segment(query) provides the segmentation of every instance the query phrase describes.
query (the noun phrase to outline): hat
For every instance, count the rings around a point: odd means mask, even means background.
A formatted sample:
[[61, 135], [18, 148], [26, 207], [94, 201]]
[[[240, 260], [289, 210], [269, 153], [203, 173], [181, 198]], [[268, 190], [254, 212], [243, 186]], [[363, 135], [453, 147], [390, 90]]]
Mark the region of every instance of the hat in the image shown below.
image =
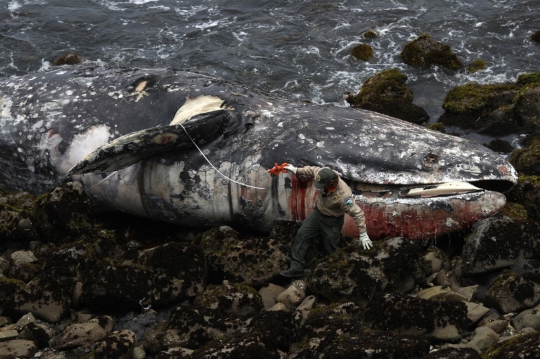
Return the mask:
[[328, 182], [333, 179], [335, 175], [334, 171], [327, 167], [323, 167], [318, 173], [315, 179], [315, 180], [314, 184], [317, 189], [322, 189], [327, 183]]

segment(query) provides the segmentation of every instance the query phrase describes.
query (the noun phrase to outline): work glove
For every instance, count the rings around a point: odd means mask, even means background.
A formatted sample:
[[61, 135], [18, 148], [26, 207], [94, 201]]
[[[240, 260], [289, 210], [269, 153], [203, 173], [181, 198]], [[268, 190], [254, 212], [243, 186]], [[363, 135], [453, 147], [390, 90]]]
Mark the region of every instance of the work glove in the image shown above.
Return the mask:
[[372, 242], [369, 237], [368, 238], [367, 232], [364, 232], [360, 234], [359, 239], [359, 245], [361, 245], [365, 251], [369, 249], [373, 246]]
[[290, 164], [288, 164], [282, 168], [284, 168], [284, 169], [288, 170], [288, 171], [293, 173], [296, 174], [298, 168]]

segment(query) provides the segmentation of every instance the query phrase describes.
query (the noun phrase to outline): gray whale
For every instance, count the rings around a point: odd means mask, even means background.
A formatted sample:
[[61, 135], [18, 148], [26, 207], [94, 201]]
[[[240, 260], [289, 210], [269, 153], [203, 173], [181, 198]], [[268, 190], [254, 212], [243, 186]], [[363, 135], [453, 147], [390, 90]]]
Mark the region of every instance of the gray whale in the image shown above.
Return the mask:
[[[69, 179], [80, 180], [90, 195], [102, 206], [157, 220], [201, 228], [225, 224], [268, 233], [276, 218], [303, 220], [314, 207], [315, 190], [310, 180], [290, 174], [270, 176], [268, 170], [276, 163], [288, 162], [297, 166], [314, 165], [332, 167], [353, 189], [356, 200], [365, 212], [368, 234], [375, 239], [390, 236], [402, 236], [413, 239], [427, 239], [468, 227], [480, 219], [497, 213], [506, 202], [503, 193], [517, 182], [517, 173], [506, 160], [483, 146], [467, 140], [433, 131], [377, 113], [343, 107], [317, 105], [292, 101], [203, 74], [165, 69], [122, 69], [84, 66], [0, 79], [0, 188], [7, 191], [25, 190], [38, 195]], [[358, 235], [350, 217], [344, 227], [344, 235]]]

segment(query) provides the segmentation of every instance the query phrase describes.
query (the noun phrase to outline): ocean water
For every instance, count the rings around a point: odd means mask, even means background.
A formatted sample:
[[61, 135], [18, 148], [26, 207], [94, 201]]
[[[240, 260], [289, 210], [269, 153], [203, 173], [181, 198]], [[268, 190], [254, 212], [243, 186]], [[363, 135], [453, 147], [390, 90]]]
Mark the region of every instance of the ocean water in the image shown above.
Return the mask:
[[[44, 71], [52, 67], [50, 62], [58, 55], [73, 52], [98, 63], [129, 67], [167, 67], [199, 71], [300, 100], [321, 104], [347, 105], [344, 99], [347, 92], [357, 92], [367, 78], [385, 69], [398, 68], [408, 76], [407, 86], [414, 92], [414, 102], [425, 109], [430, 116], [430, 122], [435, 122], [443, 112], [441, 105], [449, 88], [472, 81], [480, 83], [500, 83], [514, 81], [523, 72], [540, 71], [540, 44], [529, 41], [530, 36], [540, 28], [540, 0], [350, 0], [333, 1], [275, 0], [266, 1], [234, 0], [0, 0], [0, 77]], [[477, 59], [487, 60], [488, 69], [472, 74], [435, 67], [416, 69], [404, 64], [398, 56], [404, 45], [422, 34], [431, 34], [435, 40], [448, 44], [465, 64]], [[372, 45], [376, 57], [367, 63], [350, 57], [350, 49], [361, 42]], [[379, 35], [370, 41], [361, 35], [368, 30], [374, 31]]]

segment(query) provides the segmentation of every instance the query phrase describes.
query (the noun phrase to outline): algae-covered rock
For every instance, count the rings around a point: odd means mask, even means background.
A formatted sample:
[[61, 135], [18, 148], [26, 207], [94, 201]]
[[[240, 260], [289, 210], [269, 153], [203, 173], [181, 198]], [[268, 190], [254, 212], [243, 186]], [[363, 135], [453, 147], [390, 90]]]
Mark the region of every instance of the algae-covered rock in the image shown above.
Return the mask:
[[400, 55], [404, 62], [409, 65], [416, 67], [426, 67], [434, 65], [439, 65], [452, 70], [457, 70], [463, 67], [463, 65], [461, 61], [448, 45], [435, 41], [431, 35], [425, 34], [406, 44]]
[[540, 255], [540, 243], [536, 234], [536, 225], [517, 222], [507, 217], [491, 217], [480, 221], [474, 226], [471, 232], [467, 237], [462, 253], [462, 272], [464, 276], [486, 273], [497, 269], [508, 268], [524, 258], [533, 258]]
[[244, 284], [230, 284], [226, 281], [221, 285], [217, 285], [212, 288], [209, 288], [201, 294], [196, 297], [194, 303], [197, 305], [202, 307], [221, 310], [224, 314], [231, 314], [241, 316], [252, 315], [262, 310], [264, 306], [263, 305], [261, 295], [254, 289]]
[[497, 359], [507, 359], [536, 358], [540, 358], [540, 347], [538, 344], [540, 341], [540, 330], [532, 333], [520, 335], [517, 335], [508, 340], [496, 343], [484, 351], [483, 356], [484, 358]]
[[266, 283], [277, 273], [288, 265], [288, 256], [284, 253], [291, 250], [273, 239], [263, 238], [250, 238], [245, 240], [224, 248], [218, 252], [212, 253], [207, 256], [209, 283], [220, 283], [224, 280], [228, 280], [232, 282], [243, 282], [248, 285], [254, 287], [261, 287]]
[[518, 77], [517, 81], [516, 81], [518, 85], [524, 86], [534, 84], [540, 84], [540, 72], [534, 72], [532, 73], [528, 73], [520, 74]]
[[531, 35], [530, 40], [535, 42], [540, 43], [540, 30], [539, 30], [535, 32]]
[[528, 85], [520, 91], [514, 100], [515, 106], [515, 112], [520, 122], [526, 127], [537, 128], [540, 124], [540, 83], [535, 83]]
[[96, 359], [107, 359], [111, 358], [120, 359], [132, 359], [134, 349], [137, 344], [137, 339], [136, 334], [128, 330], [123, 330], [121, 331], [115, 331], [111, 333], [101, 342], [97, 346], [95, 350], [94, 357]]
[[372, 30], [368, 30], [362, 34], [362, 38], [363, 37], [367, 39], [373, 39], [378, 37], [378, 33], [376, 31]]
[[508, 202], [514, 202], [524, 208], [526, 212], [526, 218], [534, 220], [540, 220], [540, 176], [529, 176], [521, 175], [518, 180], [518, 183], [506, 194]]
[[514, 149], [512, 145], [507, 141], [499, 139], [494, 139], [488, 143], [483, 145], [495, 152], [502, 153], [509, 153], [513, 151]]
[[372, 59], [373, 57], [373, 50], [371, 46], [366, 44], [359, 44], [355, 46], [354, 46], [351, 51], [351, 55], [357, 59], [363, 60], [364, 61], [368, 61]]
[[471, 63], [467, 65], [466, 70], [469, 73], [474, 73], [485, 69], [486, 67], [486, 61], [479, 59], [472, 61]]
[[394, 238], [387, 241], [378, 248], [372, 249], [370, 253], [365, 254], [356, 246], [349, 246], [332, 254], [321, 261], [314, 271], [310, 287], [313, 293], [331, 301], [354, 301], [361, 304], [366, 304], [374, 294], [383, 291], [405, 293], [413, 290], [416, 279], [425, 277], [420, 257], [421, 249], [419, 245], [400, 238]]
[[535, 176], [540, 175], [540, 139], [530, 139], [526, 147], [514, 150], [509, 157], [509, 161], [514, 167], [517, 171], [524, 174], [528, 176]]
[[442, 302], [422, 299], [401, 294], [377, 294], [366, 308], [365, 317], [366, 322], [374, 329], [391, 331], [397, 333], [411, 335], [422, 335], [429, 339], [451, 341], [460, 339], [467, 325], [467, 307], [462, 301], [456, 301]]
[[8, 194], [0, 198], [0, 241], [5, 240], [24, 240], [29, 241], [39, 239], [39, 235], [36, 226], [34, 217], [35, 205], [35, 197], [27, 192], [17, 192], [19, 193]]
[[94, 233], [95, 217], [94, 207], [91, 201], [80, 182], [70, 182], [52, 190], [38, 200], [36, 211], [36, 218], [39, 231], [45, 239], [58, 245], [77, 240], [79, 237]]
[[350, 103], [352, 108], [360, 108], [381, 113], [414, 123], [420, 124], [430, 119], [425, 110], [418, 106], [413, 104], [413, 93], [404, 85], [408, 77], [396, 69], [389, 69], [381, 72], [371, 77], [365, 81], [357, 95], [349, 94], [346, 100]]
[[83, 61], [82, 57], [75, 53], [69, 53], [63, 54], [53, 59], [52, 63], [54, 66], [69, 65], [75, 65], [80, 63]]
[[532, 307], [540, 301], [540, 274], [536, 273], [527, 273], [519, 275], [509, 270], [506, 270], [494, 280], [487, 290], [485, 295], [487, 304], [492, 306], [504, 313], [509, 313]]

